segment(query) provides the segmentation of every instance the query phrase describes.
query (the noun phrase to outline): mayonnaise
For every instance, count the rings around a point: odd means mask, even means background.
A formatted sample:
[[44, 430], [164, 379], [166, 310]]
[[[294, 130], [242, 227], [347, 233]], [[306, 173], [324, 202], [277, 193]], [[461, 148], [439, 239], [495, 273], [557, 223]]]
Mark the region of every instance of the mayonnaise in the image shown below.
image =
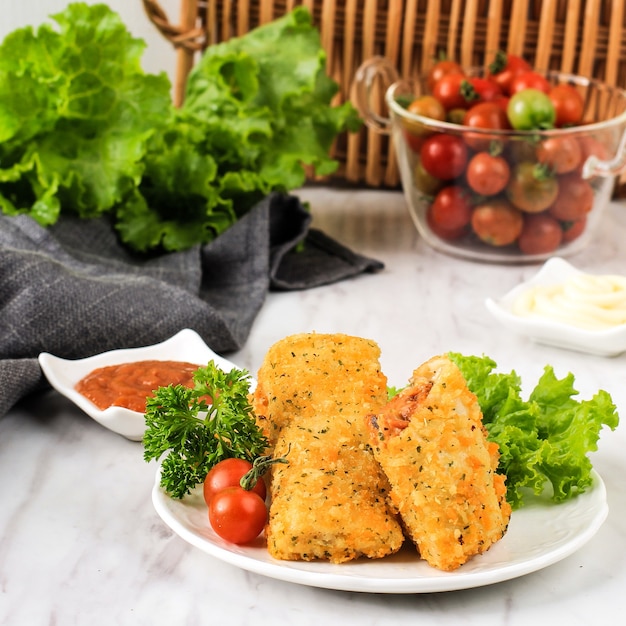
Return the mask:
[[512, 309], [515, 314], [526, 317], [547, 318], [581, 328], [592, 330], [604, 330], [626, 323], [626, 276], [610, 275], [593, 275], [581, 273], [571, 276], [559, 284], [535, 286], [521, 293], [514, 303]]

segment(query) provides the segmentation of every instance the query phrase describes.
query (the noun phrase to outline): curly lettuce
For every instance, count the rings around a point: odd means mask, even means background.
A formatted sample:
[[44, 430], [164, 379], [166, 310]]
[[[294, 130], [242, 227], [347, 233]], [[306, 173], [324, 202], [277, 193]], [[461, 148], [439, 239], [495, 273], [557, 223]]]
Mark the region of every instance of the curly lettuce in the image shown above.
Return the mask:
[[139, 63], [145, 44], [130, 35], [117, 15], [104, 5], [70, 4], [65, 11], [53, 16], [57, 29], [46, 23], [35, 32], [31, 27], [16, 30], [7, 36], [0, 47], [0, 208], [8, 214], [28, 213], [43, 225], [55, 224], [61, 211], [72, 212], [82, 217], [92, 217], [103, 214], [124, 201], [142, 179], [148, 140], [162, 120], [167, 117], [171, 102], [169, 81], [165, 75], [155, 76], [145, 75]]
[[547, 365], [527, 400], [522, 399], [520, 377], [513, 371], [507, 374], [495, 372], [496, 364], [490, 357], [466, 356], [456, 353], [449, 353], [449, 357], [458, 365], [470, 389], [477, 397], [483, 413], [483, 422], [488, 432], [488, 438], [500, 446], [500, 469], [507, 477], [507, 499], [514, 509], [523, 505], [525, 492], [543, 493], [547, 484], [551, 486], [551, 499], [556, 502], [561, 502], [583, 492], [592, 485], [592, 464], [587, 454], [596, 450], [603, 425], [615, 430], [619, 421], [616, 407], [607, 391], [599, 390], [590, 400], [575, 400], [578, 391], [574, 388], [574, 376], [570, 373], [562, 379], [557, 378], [552, 367]]
[[0, 46], [0, 210], [11, 215], [27, 213], [43, 225], [54, 224], [63, 211], [87, 218], [109, 213], [122, 241], [137, 251], [180, 250], [211, 241], [271, 191], [289, 191], [303, 185], [308, 170], [326, 176], [339, 166], [328, 154], [338, 132], [359, 129], [361, 122], [352, 104], [332, 105], [338, 86], [326, 74], [326, 56], [309, 12], [303, 6], [238, 38], [208, 48], [189, 75], [184, 105], [178, 109], [172, 106], [168, 76], [146, 74], [140, 66], [145, 43], [131, 36], [117, 14], [103, 4], [73, 3], [52, 18], [57, 28], [45, 23], [36, 31], [29, 27], [12, 32]]

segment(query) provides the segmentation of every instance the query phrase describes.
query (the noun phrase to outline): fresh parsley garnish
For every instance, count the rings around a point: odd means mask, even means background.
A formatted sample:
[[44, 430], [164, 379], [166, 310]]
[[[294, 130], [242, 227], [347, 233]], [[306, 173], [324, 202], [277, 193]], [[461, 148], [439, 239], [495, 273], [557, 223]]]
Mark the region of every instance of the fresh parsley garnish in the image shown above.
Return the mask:
[[235, 368], [226, 373], [211, 360], [206, 367], [199, 368], [194, 374], [194, 388], [189, 388], [179, 384], [157, 389], [153, 398], [147, 399], [145, 418], [147, 428], [143, 438], [144, 458], [147, 462], [166, 455], [161, 464], [161, 485], [168, 494], [175, 498], [181, 498], [204, 480], [210, 468], [223, 459], [231, 457], [243, 458], [252, 462], [266, 450], [268, 443], [263, 433], [256, 423], [249, 399], [250, 379], [247, 371]]

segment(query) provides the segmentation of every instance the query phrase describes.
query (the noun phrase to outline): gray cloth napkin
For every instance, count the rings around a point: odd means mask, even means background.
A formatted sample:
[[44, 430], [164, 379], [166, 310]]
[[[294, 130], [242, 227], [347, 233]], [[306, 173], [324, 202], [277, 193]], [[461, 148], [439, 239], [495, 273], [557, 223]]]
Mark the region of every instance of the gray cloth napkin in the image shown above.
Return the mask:
[[273, 193], [211, 243], [182, 252], [146, 257], [134, 255], [120, 244], [106, 217], [86, 221], [66, 216], [46, 230], [29, 217], [0, 215], [0, 417], [24, 396], [47, 386], [36, 357], [43, 351], [65, 358], [82, 358], [107, 350], [148, 345], [167, 339], [183, 328], [193, 328], [216, 353], [238, 350], [244, 344], [269, 289], [291, 290], [315, 287], [383, 268], [381, 262], [356, 254], [310, 226], [311, 216], [296, 196]]

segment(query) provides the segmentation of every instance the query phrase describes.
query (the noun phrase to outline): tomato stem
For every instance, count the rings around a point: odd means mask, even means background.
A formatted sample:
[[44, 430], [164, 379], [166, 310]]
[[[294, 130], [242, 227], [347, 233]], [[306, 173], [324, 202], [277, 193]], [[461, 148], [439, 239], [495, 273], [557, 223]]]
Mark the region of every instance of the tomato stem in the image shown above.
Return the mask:
[[240, 480], [240, 485], [243, 489], [248, 490], [252, 489], [257, 482], [273, 464], [280, 463], [288, 463], [287, 457], [277, 457], [275, 458], [270, 455], [265, 456], [260, 456], [255, 459], [252, 467]]

